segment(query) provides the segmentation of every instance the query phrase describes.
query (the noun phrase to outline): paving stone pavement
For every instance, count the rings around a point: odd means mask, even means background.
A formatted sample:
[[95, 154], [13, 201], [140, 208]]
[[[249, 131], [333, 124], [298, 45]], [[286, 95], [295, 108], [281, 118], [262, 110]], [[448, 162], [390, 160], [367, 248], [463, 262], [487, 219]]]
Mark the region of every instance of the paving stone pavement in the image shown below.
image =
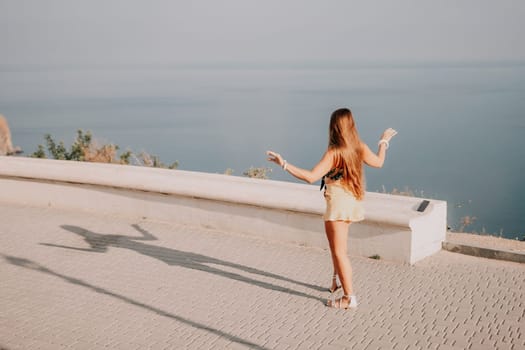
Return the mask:
[[351, 256], [355, 289], [360, 304], [357, 310], [335, 310], [324, 306], [331, 275], [331, 267], [328, 251], [169, 223], [140, 221], [46, 208], [25, 207], [0, 203], [0, 349], [349, 349], [525, 349], [525, 265], [473, 257], [443, 251], [412, 266]]

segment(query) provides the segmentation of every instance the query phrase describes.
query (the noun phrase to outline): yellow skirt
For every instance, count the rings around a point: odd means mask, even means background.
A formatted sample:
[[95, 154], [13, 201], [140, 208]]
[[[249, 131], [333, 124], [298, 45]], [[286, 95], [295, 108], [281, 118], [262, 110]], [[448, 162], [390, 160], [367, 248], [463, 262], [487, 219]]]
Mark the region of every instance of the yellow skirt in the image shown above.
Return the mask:
[[362, 205], [362, 201], [357, 200], [353, 194], [345, 189], [339, 184], [327, 184], [325, 190], [324, 195], [326, 202], [326, 211], [323, 217], [324, 221], [348, 221], [355, 222], [364, 220], [364, 209]]

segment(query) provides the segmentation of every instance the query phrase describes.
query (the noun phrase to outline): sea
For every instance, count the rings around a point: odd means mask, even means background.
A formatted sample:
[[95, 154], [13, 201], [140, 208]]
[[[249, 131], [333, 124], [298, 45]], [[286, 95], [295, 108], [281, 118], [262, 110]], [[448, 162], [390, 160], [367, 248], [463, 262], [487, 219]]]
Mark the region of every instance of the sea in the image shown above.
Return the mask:
[[365, 168], [367, 191], [403, 194], [448, 201], [448, 225], [451, 230], [499, 236], [514, 239], [525, 239], [525, 62], [395, 63], [274, 62], [264, 63], [130, 65], [0, 65], [0, 111], [10, 124], [14, 144], [23, 148], [25, 156], [30, 156], [40, 144], [45, 145], [44, 135], [48, 134], [69, 146], [75, 139], [77, 130], [91, 131], [97, 142], [118, 144], [121, 151], [145, 152], [157, 156], [166, 164], [179, 162], [179, 169], [215, 173], [233, 172], [233, 176], [240, 176], [251, 167], [267, 167], [270, 179], [294, 182], [299, 181], [266, 161], [265, 151], [272, 150], [281, 153], [290, 163], [305, 168], [313, 167], [327, 148], [329, 115], [337, 108], [347, 107], [352, 110], [361, 138], [374, 150], [383, 131], [391, 126], [399, 132], [391, 142], [384, 168]]

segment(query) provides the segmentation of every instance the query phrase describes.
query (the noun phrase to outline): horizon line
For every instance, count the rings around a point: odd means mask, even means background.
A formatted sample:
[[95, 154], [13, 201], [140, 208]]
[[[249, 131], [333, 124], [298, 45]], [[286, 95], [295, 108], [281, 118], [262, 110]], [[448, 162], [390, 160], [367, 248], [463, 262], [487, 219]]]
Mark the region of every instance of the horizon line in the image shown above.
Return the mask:
[[272, 60], [260, 61], [224, 60], [191, 62], [187, 61], [175, 62], [127, 62], [123, 63], [113, 62], [93, 62], [41, 63], [0, 63], [0, 71], [34, 71], [84, 69], [123, 69], [123, 70], [136, 68], [141, 69], [204, 69], [256, 70], [260, 69], [291, 70], [307, 70], [311, 69], [330, 70], [373, 69], [410, 69], [433, 68], [505, 68], [525, 66], [525, 59], [514, 59], [512, 60], [389, 60], [377, 60], [373, 61], [359, 60]]

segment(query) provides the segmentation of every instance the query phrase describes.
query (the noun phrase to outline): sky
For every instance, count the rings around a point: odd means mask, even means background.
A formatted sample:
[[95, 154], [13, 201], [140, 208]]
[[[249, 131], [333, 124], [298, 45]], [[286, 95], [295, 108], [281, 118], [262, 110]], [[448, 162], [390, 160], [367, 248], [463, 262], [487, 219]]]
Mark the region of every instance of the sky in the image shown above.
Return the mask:
[[141, 0], [0, 0], [0, 64], [162, 64], [228, 62], [314, 62], [318, 61], [357, 62], [456, 62], [525, 61], [525, 0], [369, 0], [365, 1], [307, 0]]

